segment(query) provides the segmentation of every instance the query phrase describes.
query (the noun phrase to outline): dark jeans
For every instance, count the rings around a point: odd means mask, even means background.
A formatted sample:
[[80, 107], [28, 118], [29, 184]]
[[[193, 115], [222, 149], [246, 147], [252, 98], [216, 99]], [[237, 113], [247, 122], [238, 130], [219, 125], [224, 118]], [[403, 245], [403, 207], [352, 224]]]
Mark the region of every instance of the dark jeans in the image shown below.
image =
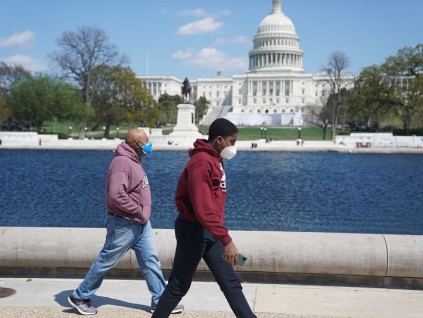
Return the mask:
[[201, 224], [194, 222], [186, 221], [179, 218], [175, 221], [175, 231], [177, 243], [173, 269], [167, 285], [166, 289], [162, 295], [152, 317], [153, 318], [169, 317], [172, 311], [188, 291], [191, 285], [193, 276], [202, 257], [205, 261], [225, 296], [236, 317], [241, 318], [245, 318], [256, 317], [249, 306], [242, 291], [242, 287], [239, 279], [234, 272], [233, 266], [226, 263], [223, 258], [224, 254], [224, 247], [221, 242], [216, 240]]

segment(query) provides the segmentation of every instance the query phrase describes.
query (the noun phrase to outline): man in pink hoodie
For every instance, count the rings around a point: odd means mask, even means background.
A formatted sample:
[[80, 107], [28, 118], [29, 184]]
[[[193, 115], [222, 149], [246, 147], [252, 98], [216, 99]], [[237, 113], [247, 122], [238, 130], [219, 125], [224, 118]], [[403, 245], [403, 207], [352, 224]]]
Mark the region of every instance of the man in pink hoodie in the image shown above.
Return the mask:
[[[161, 269], [155, 245], [153, 240], [151, 224], [149, 220], [151, 212], [151, 193], [148, 178], [139, 159], [152, 152], [152, 147], [145, 132], [138, 129], [130, 129], [127, 134], [124, 142], [120, 144], [114, 152], [114, 157], [107, 172], [106, 185], [107, 235], [103, 248], [84, 279], [77, 289], [68, 298], [69, 303], [83, 315], [93, 315], [97, 313], [97, 309], [91, 303], [90, 298], [100, 286], [108, 270], [115, 266], [118, 262], [129, 249], [133, 249], [152, 297], [151, 302], [151, 312], [155, 308], [166, 286]], [[183, 311], [183, 305], [177, 305], [173, 308], [172, 313], [177, 313]]]
[[208, 140], [198, 139], [194, 144], [194, 148], [189, 151], [190, 160], [186, 165], [179, 179], [175, 196], [175, 202], [178, 212], [178, 216], [175, 222], [175, 232], [177, 244], [172, 272], [167, 287], [161, 298], [152, 318], [166, 318], [171, 314], [172, 310], [189, 290], [194, 274], [202, 257], [205, 261], [220, 287], [237, 318], [256, 318], [252, 311], [242, 291], [242, 287], [233, 267], [237, 262], [239, 255], [236, 247], [224, 223], [227, 187], [222, 158], [231, 159], [236, 153], [235, 143], [237, 139], [238, 129], [233, 123], [223, 118], [218, 118], [210, 125]]

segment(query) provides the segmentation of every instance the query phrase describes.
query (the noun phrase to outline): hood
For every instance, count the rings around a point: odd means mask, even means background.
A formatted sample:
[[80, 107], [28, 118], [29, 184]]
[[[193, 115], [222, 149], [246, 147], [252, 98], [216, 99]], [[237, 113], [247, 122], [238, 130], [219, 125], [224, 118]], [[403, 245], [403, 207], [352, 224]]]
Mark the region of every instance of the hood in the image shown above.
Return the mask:
[[203, 139], [197, 139], [194, 143], [194, 148], [189, 150], [189, 156], [191, 157], [200, 152], [206, 152], [212, 156], [215, 157], [220, 158], [220, 154], [212, 147], [208, 144], [207, 140]]
[[123, 142], [117, 146], [117, 148], [113, 151], [115, 157], [120, 156], [125, 156], [129, 158], [138, 163], [140, 162], [140, 160], [137, 154], [134, 149], [133, 149], [125, 142]]

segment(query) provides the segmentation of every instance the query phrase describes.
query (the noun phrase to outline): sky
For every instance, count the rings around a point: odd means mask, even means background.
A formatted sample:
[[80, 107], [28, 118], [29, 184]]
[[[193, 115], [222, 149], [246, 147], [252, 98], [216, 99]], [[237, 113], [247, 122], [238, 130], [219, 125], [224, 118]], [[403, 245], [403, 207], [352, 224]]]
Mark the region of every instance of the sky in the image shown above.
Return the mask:
[[[50, 56], [53, 52], [59, 50], [57, 39], [65, 32], [77, 32], [81, 26], [95, 26], [105, 31], [111, 44], [116, 45], [120, 53], [129, 57], [129, 67], [138, 75], [159, 75], [193, 79], [216, 76], [217, 71], [225, 71], [227, 76], [241, 75], [248, 71], [248, 54], [260, 23], [272, 10], [272, 0], [60, 0], [0, 0], [0, 60], [10, 65], [18, 64], [33, 72], [58, 72]], [[413, 47], [423, 42], [423, 0], [282, 0], [282, 11], [294, 24], [304, 55], [304, 70], [308, 73], [318, 73], [327, 62], [332, 52], [341, 51], [350, 59], [349, 72], [357, 76], [364, 67], [383, 63], [388, 56], [397, 54], [398, 50], [405, 47]]]

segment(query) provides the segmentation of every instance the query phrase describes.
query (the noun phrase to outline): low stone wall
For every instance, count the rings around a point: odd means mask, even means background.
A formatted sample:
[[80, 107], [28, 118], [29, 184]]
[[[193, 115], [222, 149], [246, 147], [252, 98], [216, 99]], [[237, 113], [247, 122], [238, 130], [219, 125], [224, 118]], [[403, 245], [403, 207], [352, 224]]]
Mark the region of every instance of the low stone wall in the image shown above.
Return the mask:
[[[307, 277], [359, 277], [371, 280], [376, 278], [383, 283], [376, 283], [378, 287], [386, 286], [385, 282], [401, 280], [404, 287], [411, 284], [415, 288], [423, 288], [423, 236], [367, 234], [288, 232], [232, 231], [231, 234], [240, 253], [248, 257], [246, 264], [243, 268], [235, 268], [241, 275], [246, 274], [256, 278], [267, 276], [275, 279], [279, 277], [305, 277], [301, 281], [307, 284]], [[106, 229], [94, 228], [38, 228], [0, 227], [0, 273], [7, 268], [26, 270], [30, 273], [32, 269], [88, 269], [101, 249], [105, 238]], [[171, 270], [176, 243], [173, 230], [154, 229], [154, 235], [163, 271]], [[125, 255], [116, 268], [120, 270], [133, 270], [138, 268], [135, 255], [132, 251]], [[198, 271], [207, 271], [206, 265], [201, 261]]]

